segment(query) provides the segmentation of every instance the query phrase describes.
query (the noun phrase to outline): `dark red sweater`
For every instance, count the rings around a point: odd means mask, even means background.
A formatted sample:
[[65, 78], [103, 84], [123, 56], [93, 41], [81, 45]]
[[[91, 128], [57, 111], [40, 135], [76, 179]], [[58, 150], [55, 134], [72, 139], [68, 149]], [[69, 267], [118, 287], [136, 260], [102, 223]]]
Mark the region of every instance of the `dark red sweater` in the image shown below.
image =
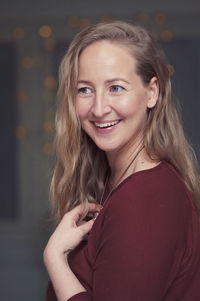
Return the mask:
[[[191, 196], [182, 180], [173, 168], [163, 161], [161, 164], [151, 169], [135, 173], [124, 180], [115, 190], [106, 202], [95, 222], [89, 235], [88, 242], [82, 242], [75, 250], [70, 253], [69, 262], [72, 270], [87, 291], [76, 295], [67, 300], [74, 301], [200, 301], [200, 233], [198, 220]], [[56, 297], [50, 282], [47, 292], [47, 301], [55, 301]]]

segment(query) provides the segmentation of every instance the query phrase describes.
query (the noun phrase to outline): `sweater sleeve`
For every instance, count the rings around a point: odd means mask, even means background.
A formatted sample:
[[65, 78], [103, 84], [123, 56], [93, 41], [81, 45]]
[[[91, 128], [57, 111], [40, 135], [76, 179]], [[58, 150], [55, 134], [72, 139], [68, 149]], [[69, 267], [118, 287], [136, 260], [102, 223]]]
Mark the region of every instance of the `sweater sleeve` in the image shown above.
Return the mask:
[[91, 295], [87, 292], [82, 292], [80, 293], [79, 293], [73, 296], [69, 299], [66, 301], [91, 301], [93, 300]]
[[[82, 292], [80, 293], [79, 293], [73, 296], [69, 299], [66, 301], [92, 301], [92, 299], [89, 293], [87, 292]], [[46, 295], [46, 301], [57, 301], [56, 295], [52, 285], [51, 281], [49, 281], [47, 290]]]

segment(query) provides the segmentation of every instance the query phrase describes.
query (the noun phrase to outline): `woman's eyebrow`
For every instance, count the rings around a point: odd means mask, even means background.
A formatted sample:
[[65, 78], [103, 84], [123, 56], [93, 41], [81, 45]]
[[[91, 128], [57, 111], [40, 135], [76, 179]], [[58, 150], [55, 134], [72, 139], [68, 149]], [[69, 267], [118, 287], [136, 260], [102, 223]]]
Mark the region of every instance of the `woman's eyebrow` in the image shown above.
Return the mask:
[[[117, 81], [122, 81], [128, 84], [129, 84], [131, 83], [126, 80], [122, 78], [112, 78], [105, 81], [106, 84], [110, 84]], [[87, 80], [79, 80], [78, 79], [77, 84], [81, 84], [92, 85], [92, 82]]]
[[78, 79], [77, 84], [81, 84], [92, 85], [92, 82], [85, 80], [79, 80]]
[[122, 78], [111, 78], [113, 79], [109, 79], [104, 82], [110, 84], [108, 83], [112, 83], [118, 81], [122, 81], [128, 84], [129, 84], [131, 83], [126, 80]]

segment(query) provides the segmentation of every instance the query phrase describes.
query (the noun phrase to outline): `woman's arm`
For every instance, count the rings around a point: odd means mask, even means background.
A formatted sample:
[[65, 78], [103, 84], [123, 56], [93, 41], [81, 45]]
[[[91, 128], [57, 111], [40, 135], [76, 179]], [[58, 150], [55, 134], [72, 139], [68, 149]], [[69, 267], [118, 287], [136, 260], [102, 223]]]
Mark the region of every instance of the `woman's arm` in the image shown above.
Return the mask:
[[[46, 247], [44, 251], [44, 262], [48, 272], [54, 288], [58, 301], [65, 301], [73, 296], [82, 292], [86, 292], [85, 288], [84, 288], [71, 270], [68, 264], [68, 256], [69, 252], [75, 248], [89, 231], [91, 230], [94, 220], [92, 220], [83, 223], [79, 226], [77, 225], [83, 209], [81, 205], [79, 205], [71, 211], [65, 215], [58, 226], [55, 231], [50, 238]], [[89, 211], [98, 211], [98, 206], [94, 204], [89, 204]]]
[[52, 282], [58, 301], [65, 301], [72, 297], [73, 295], [86, 291], [84, 287], [81, 284], [73, 273], [70, 268], [64, 254], [61, 257], [57, 254], [52, 253], [47, 250], [45, 250], [44, 257], [45, 264]]

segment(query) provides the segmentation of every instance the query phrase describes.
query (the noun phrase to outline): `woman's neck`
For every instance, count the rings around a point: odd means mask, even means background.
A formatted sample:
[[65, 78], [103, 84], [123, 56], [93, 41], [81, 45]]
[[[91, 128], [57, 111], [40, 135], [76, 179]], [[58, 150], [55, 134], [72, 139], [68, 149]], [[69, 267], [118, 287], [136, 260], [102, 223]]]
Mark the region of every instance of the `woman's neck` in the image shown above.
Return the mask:
[[144, 153], [146, 153], [145, 148], [144, 150], [143, 142], [141, 142], [136, 146], [132, 147], [130, 151], [122, 151], [122, 150], [117, 152], [107, 153], [107, 156], [110, 167], [111, 173], [109, 181], [109, 183], [111, 187], [115, 187], [116, 186], [128, 176], [138, 170], [137, 169], [138, 163], [144, 164]]
[[152, 160], [147, 153], [144, 147], [143, 142], [138, 143], [136, 146], [131, 148], [131, 151], [111, 153], [108, 153], [107, 156], [110, 167], [111, 173], [109, 181], [109, 185], [111, 189], [115, 188], [121, 182], [130, 175], [136, 172], [143, 170], [149, 169], [154, 167], [160, 163], [160, 161], [155, 159]]

